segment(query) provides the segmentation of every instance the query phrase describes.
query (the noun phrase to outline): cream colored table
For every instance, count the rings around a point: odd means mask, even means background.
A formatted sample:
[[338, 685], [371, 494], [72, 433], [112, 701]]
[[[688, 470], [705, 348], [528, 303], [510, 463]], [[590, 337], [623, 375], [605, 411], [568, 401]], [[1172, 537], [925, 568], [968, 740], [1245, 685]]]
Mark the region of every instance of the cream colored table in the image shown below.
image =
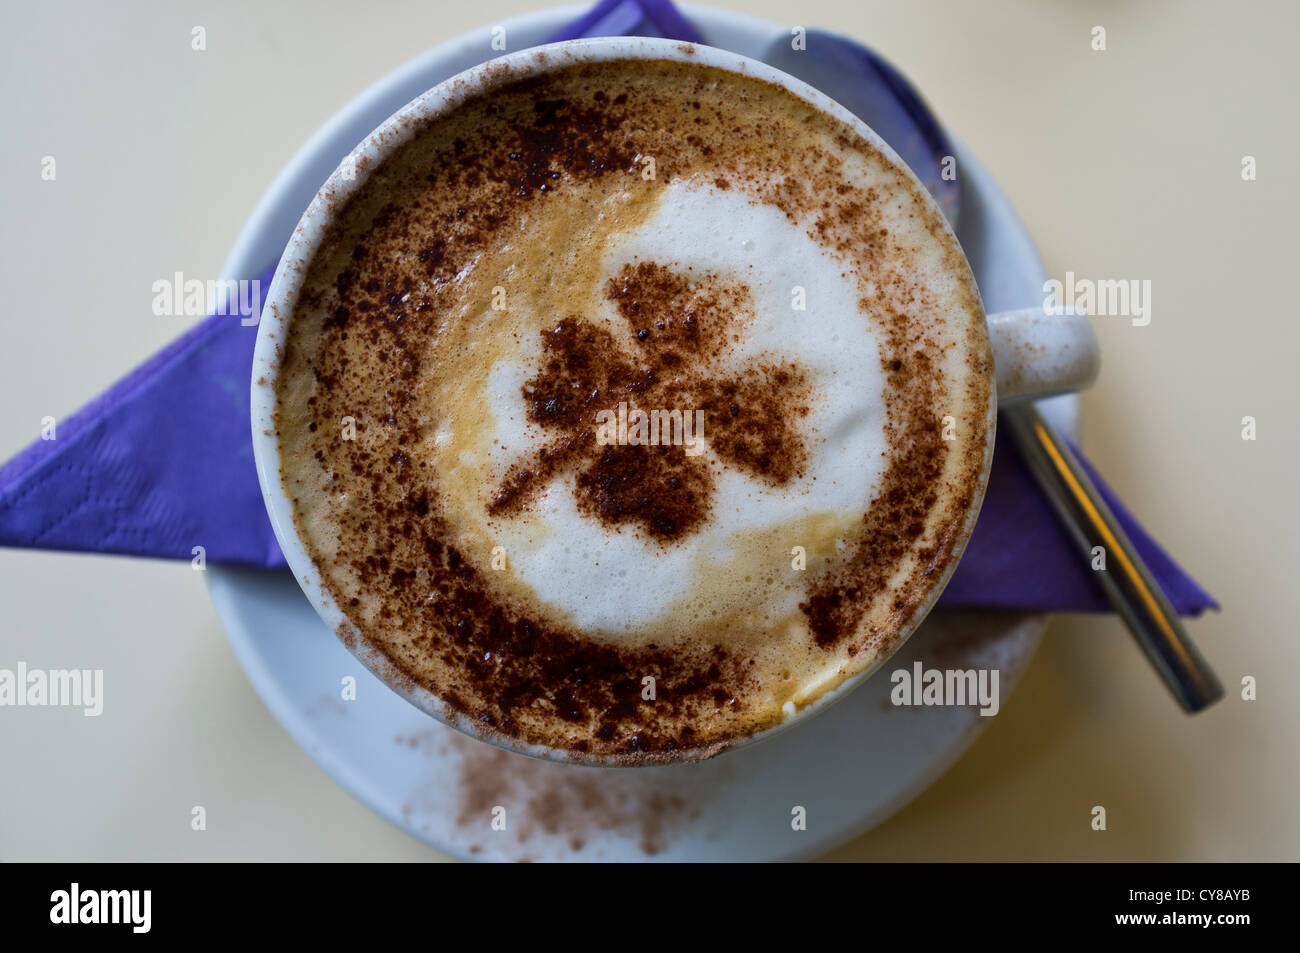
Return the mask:
[[[1172, 552], [1218, 596], [1226, 610], [1192, 624], [1192, 631], [1228, 686], [1228, 698], [1195, 720], [1178, 712], [1115, 618], [1061, 617], [995, 723], [952, 770], [895, 818], [834, 854], [834, 859], [1300, 859], [1297, 609], [1298, 327], [1290, 291], [1300, 207], [1300, 135], [1294, 122], [1300, 9], [1293, 4], [966, 2], [805, 1], [796, 10], [802, 24], [828, 27], [873, 43], [916, 81], [943, 119], [980, 156], [1020, 210], [1055, 276], [1151, 280], [1152, 322], [1096, 317], [1105, 357], [1101, 384], [1085, 398], [1085, 444], [1107, 477]], [[183, 330], [189, 319], [152, 317], [148, 289], [161, 274], [216, 275], [244, 216], [295, 148], [340, 105], [391, 68], [444, 38], [535, 6], [517, 1], [316, 3], [23, 4], [1, 12], [0, 274], [7, 302], [0, 319], [0, 458], [33, 440], [43, 416], [63, 416]], [[94, 720], [65, 709], [0, 710], [0, 859], [429, 859], [437, 856], [358, 805], [296, 748], [255, 697], [224, 640], [198, 574], [169, 563], [0, 550], [0, 667], [38, 658], [48, 667], [131, 668], [136, 689]], [[795, 13], [788, 3], [753, 0], [742, 7], [781, 22]], [[208, 807], [208, 832], [190, 831], [189, 805]], [[1090, 808], [1107, 806], [1108, 830], [1092, 831]], [[1240, 699], [1240, 680], [1258, 679], [1258, 701]], [[57, 180], [41, 182], [42, 157], [55, 156]], [[1257, 440], [1241, 439], [1244, 416], [1257, 419]], [[1256, 158], [1257, 179], [1242, 180], [1243, 156]], [[206, 50], [191, 49], [193, 27], [205, 28]], [[1094, 26], [1106, 28], [1106, 50], [1093, 50]]]

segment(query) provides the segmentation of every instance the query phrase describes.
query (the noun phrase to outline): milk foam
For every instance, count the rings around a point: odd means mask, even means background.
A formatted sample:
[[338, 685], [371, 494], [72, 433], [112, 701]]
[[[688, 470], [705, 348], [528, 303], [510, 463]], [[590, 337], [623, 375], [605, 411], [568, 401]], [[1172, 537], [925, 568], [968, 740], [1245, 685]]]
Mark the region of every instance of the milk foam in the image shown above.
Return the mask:
[[[726, 564], [746, 542], [743, 534], [813, 517], [826, 517], [847, 531], [861, 519], [888, 460], [879, 345], [849, 269], [776, 208], [694, 178], [669, 184], [648, 221], [611, 242], [601, 259], [604, 278], [612, 277], [628, 263], [652, 261], [687, 275], [710, 272], [748, 286], [756, 315], [721, 366], [736, 371], [763, 355], [797, 363], [805, 370], [812, 394], [809, 414], [798, 423], [809, 454], [804, 476], [775, 489], [718, 461], [707, 448], [701, 458], [713, 461], [717, 477], [712, 520], [682, 540], [664, 545], [627, 528], [615, 532], [579, 512], [571, 477], [550, 481], [524, 516], [496, 521], [491, 536], [510, 554], [511, 570], [544, 601], [569, 616], [578, 626], [629, 642], [701, 583], [700, 573]], [[488, 399], [496, 427], [490, 463], [499, 472], [543, 444], [543, 432], [522, 413], [520, 389], [535, 372], [538, 347], [526, 341], [514, 359], [496, 363], [488, 383]], [[728, 578], [724, 573], [705, 587], [711, 599], [748, 605], [772, 619], [794, 611], [801, 594], [796, 587], [770, 585], [762, 578]], [[588, 319], [606, 321], [617, 339], [627, 340], [628, 325], [610, 302], [602, 300], [601, 311]], [[794, 310], [797, 288], [803, 288], [807, 309]], [[792, 537], [784, 548], [786, 565], [798, 540]], [[718, 593], [718, 585], [744, 590]]]

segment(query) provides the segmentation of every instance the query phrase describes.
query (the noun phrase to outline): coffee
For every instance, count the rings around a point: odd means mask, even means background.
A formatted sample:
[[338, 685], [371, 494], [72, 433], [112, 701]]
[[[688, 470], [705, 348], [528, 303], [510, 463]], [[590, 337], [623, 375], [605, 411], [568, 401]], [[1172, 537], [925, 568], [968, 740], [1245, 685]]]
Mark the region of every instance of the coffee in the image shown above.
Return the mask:
[[780, 87], [749, 76], [692, 63], [642, 59], [571, 64], [523, 79], [506, 68], [487, 72], [450, 111], [391, 133], [404, 138], [336, 208], [292, 307], [275, 388], [282, 478], [299, 535], [346, 622], [340, 637], [379, 654], [404, 681], [437, 695], [450, 716], [515, 746], [540, 745], [581, 759], [637, 763], [704, 757], [781, 722], [888, 653], [935, 592], [965, 537], [985, 472], [992, 361], [982, 311], [965, 259], [919, 186], [852, 128]]

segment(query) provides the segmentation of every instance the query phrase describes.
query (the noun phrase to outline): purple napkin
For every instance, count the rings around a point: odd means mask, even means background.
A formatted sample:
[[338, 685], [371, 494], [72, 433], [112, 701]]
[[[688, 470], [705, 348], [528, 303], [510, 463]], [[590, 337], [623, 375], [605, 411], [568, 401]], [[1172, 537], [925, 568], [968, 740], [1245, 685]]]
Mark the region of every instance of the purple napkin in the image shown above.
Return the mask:
[[[271, 569], [286, 565], [264, 509], [253, 461], [249, 424], [249, 388], [256, 326], [244, 326], [238, 315], [212, 315], [75, 414], [57, 422], [53, 440], [38, 440], [0, 468], [0, 545], [192, 560], [201, 552], [211, 562]], [[1108, 611], [1108, 603], [1010, 442], [999, 437], [988, 493], [972, 539], [941, 600], [945, 605], [1051, 611]], [[631, 34], [700, 41], [701, 37], [668, 0], [604, 0], [552, 39]], [[1150, 538], [1089, 466], [1089, 471], [1176, 609], [1192, 616], [1218, 604]], [[273, 269], [257, 277], [262, 293], [268, 290]]]
[[[211, 561], [270, 568], [286, 565], [264, 509], [255, 469], [250, 434], [250, 377], [257, 326], [244, 326], [239, 314], [211, 316], [141, 365], [74, 415], [56, 421], [53, 440], [38, 440], [0, 468], [0, 545], [159, 557], [193, 559], [195, 546]], [[269, 287], [273, 269], [257, 278], [263, 296]]]

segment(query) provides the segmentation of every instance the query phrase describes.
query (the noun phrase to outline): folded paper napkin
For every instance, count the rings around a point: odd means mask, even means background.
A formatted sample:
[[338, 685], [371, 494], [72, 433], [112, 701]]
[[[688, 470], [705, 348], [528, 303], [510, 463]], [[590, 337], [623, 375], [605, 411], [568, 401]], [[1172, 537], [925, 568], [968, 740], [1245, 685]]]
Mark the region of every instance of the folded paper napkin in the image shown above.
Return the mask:
[[[42, 432], [43, 437], [0, 468], [0, 545], [57, 550], [86, 551], [190, 560], [201, 552], [210, 562], [276, 569], [285, 563], [266, 515], [254, 467], [249, 424], [249, 383], [256, 328], [238, 315], [217, 315], [205, 320], [76, 413]], [[1047, 611], [1104, 611], [1109, 607], [1088, 566], [1079, 559], [1043, 493], [1034, 482], [1010, 442], [999, 437], [987, 496], [971, 542], [941, 601], [948, 605]], [[668, 0], [605, 0], [552, 39], [629, 34], [698, 41], [702, 38]], [[1089, 467], [1104, 496], [1179, 612], [1194, 615], [1217, 604], [1158, 547]], [[268, 288], [274, 269], [253, 277]], [[879, 82], [878, 73], [865, 71], [861, 82]]]

